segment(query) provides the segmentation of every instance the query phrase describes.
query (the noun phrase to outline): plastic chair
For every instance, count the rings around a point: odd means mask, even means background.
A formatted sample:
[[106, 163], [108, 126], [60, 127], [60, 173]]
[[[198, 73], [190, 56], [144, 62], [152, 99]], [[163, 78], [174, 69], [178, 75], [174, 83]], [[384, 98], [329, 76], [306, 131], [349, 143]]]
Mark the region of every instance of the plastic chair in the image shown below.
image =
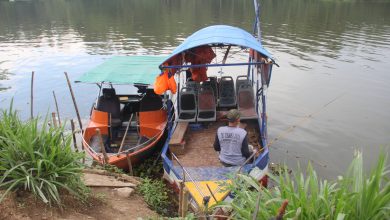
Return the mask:
[[235, 107], [236, 105], [236, 95], [235, 91], [233, 78], [230, 76], [224, 76], [223, 78], [222, 76], [219, 85], [219, 106], [222, 107]]
[[237, 76], [236, 81], [236, 89], [237, 95], [239, 90], [240, 86], [240, 85], [245, 84], [249, 84], [250, 82], [247, 75], [239, 75], [241, 76]]
[[179, 102], [179, 113], [178, 120], [181, 121], [187, 121], [192, 122], [196, 121], [197, 111], [196, 93], [195, 92], [193, 88], [183, 87], [180, 92]]
[[253, 119], [258, 118], [257, 111], [256, 113], [255, 106], [255, 100], [252, 85], [249, 83], [242, 83], [239, 88], [237, 93], [238, 101], [237, 103], [240, 114], [241, 119]]
[[186, 86], [184, 87], [190, 88], [194, 90], [195, 94], [197, 94], [200, 84], [199, 82], [193, 81], [191, 79], [186, 82]]
[[215, 97], [211, 86], [205, 85], [201, 85], [198, 91], [198, 112], [197, 121], [216, 121], [216, 106]]
[[218, 102], [218, 90], [217, 77], [208, 77], [208, 80], [203, 82], [202, 81], [201, 87], [202, 85], [206, 86], [210, 86], [212, 89], [214, 94], [215, 100], [216, 105]]

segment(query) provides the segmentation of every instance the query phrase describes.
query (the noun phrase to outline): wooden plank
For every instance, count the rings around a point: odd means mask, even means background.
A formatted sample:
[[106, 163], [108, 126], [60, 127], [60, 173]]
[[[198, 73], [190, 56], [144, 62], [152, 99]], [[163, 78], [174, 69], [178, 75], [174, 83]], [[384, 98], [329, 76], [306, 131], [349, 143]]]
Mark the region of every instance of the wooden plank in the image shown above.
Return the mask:
[[177, 125], [169, 143], [171, 145], [180, 145], [182, 143], [184, 135], [188, 127], [189, 122], [183, 121], [179, 121]]

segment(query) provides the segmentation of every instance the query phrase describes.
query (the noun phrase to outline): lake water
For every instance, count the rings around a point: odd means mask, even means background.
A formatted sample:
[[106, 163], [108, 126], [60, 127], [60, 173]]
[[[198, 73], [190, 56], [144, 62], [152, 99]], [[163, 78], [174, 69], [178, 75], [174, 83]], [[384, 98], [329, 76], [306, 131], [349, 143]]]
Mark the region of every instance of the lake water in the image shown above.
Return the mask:
[[[261, 13], [263, 44], [274, 56], [281, 68], [274, 68], [268, 95], [269, 140], [274, 140], [270, 150], [272, 162], [284, 162], [294, 168], [298, 162], [305, 164], [310, 160], [322, 177], [334, 178], [344, 171], [352, 158], [355, 149], [361, 149], [364, 154], [367, 169], [375, 162], [381, 147], [389, 153], [390, 136], [390, 2], [352, 1], [263, 0]], [[15, 106], [26, 119], [30, 113], [30, 89], [31, 71], [35, 71], [34, 98], [34, 113], [42, 115], [55, 110], [52, 91], [56, 91], [62, 118], [74, 118], [75, 114], [63, 72], [67, 71], [72, 81], [84, 72], [99, 64], [112, 55], [166, 55], [194, 31], [212, 24], [226, 24], [240, 27], [251, 32], [253, 23], [254, 13], [252, 0], [110, 0], [71, 0], [37, 1], [0, 1], [0, 108], [8, 108], [12, 96]], [[82, 116], [88, 117], [91, 104], [95, 98], [97, 90], [95, 85], [72, 84]], [[292, 126], [296, 126], [286, 132]]]

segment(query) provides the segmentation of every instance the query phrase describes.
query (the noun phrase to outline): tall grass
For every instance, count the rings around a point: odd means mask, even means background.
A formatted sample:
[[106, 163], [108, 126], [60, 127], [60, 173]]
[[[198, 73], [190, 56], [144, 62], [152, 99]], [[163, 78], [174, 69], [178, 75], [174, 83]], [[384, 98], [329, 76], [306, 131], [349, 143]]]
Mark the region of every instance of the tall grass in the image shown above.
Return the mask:
[[41, 123], [38, 118], [28, 120], [25, 122], [21, 121], [16, 111], [12, 109], [12, 103], [9, 110], [1, 110], [0, 119], [0, 187], [4, 192], [0, 197], [0, 202], [9, 192], [19, 190], [29, 191], [46, 203], [52, 203], [61, 204], [60, 194], [64, 192], [69, 192], [80, 197], [85, 195], [85, 187], [80, 179], [81, 171], [84, 166], [79, 162], [83, 155], [72, 151], [71, 148], [71, 136], [64, 136], [63, 133], [64, 128], [47, 127], [47, 118]]
[[275, 217], [282, 203], [286, 198], [289, 202], [285, 214], [285, 219], [335, 219], [339, 220], [346, 219], [390, 219], [390, 183], [388, 177], [390, 170], [386, 167], [387, 161], [387, 156], [383, 151], [379, 157], [376, 166], [368, 175], [364, 175], [362, 154], [358, 152], [355, 157], [345, 175], [340, 177], [336, 181], [330, 182], [326, 180], [320, 180], [310, 164], [308, 165], [305, 176], [301, 171], [294, 172], [292, 176], [287, 172], [283, 172], [279, 177], [271, 176], [278, 184], [273, 188], [267, 189], [260, 187], [257, 181], [246, 175], [239, 175], [234, 181], [230, 188], [235, 196], [231, 204], [223, 204], [220, 206], [229, 207], [232, 211], [232, 218], [237, 219], [252, 219], [257, 205], [260, 207], [257, 215], [257, 219], [269, 219]]

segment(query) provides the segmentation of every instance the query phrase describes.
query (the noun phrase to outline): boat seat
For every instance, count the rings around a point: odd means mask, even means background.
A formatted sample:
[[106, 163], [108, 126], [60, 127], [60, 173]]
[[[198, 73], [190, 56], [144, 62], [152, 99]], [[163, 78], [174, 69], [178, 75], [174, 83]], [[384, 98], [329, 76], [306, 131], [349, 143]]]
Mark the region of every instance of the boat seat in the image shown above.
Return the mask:
[[249, 83], [242, 83], [239, 88], [238, 91], [238, 111], [239, 109], [241, 119], [255, 119], [258, 117], [257, 114], [255, 107], [255, 99], [253, 89], [251, 84]]
[[197, 107], [196, 94], [193, 88], [185, 87], [183, 88], [182, 88], [180, 92], [179, 105], [179, 113], [178, 120], [181, 121], [187, 121], [192, 122], [196, 121], [197, 111]]
[[219, 106], [222, 107], [235, 107], [236, 105], [236, 95], [235, 91], [233, 78], [230, 76], [224, 76], [223, 78], [222, 76], [219, 85]]
[[197, 94], [200, 84], [199, 82], [193, 81], [191, 80], [193, 79], [189, 79], [186, 83], [186, 87], [189, 88], [193, 89], [195, 93], [196, 94]]
[[214, 95], [216, 105], [218, 102], [218, 92], [217, 77], [208, 77], [208, 80], [201, 83], [203, 84], [200, 85], [209, 86], [212, 88]]
[[215, 98], [212, 87], [202, 84], [204, 85], [201, 85], [198, 91], [198, 112], [197, 121], [216, 121], [216, 105]]
[[239, 75], [241, 76], [237, 76], [236, 81], [236, 89], [237, 95], [239, 90], [240, 86], [240, 85], [245, 84], [249, 84], [250, 82], [247, 75]]
[[105, 112], [107, 112], [111, 115], [111, 119], [110, 126], [113, 127], [117, 127], [121, 126], [122, 120], [121, 122], [120, 115], [121, 117], [120, 108], [120, 101], [118, 97], [117, 95], [116, 97], [115, 89], [111, 88], [104, 88], [102, 92], [104, 94], [103, 95], [99, 97], [97, 105], [97, 110]]
[[154, 111], [162, 109], [163, 107], [162, 97], [154, 93], [153, 90], [151, 91], [148, 90], [141, 100], [140, 103], [140, 107], [139, 111], [141, 112], [150, 111]]

